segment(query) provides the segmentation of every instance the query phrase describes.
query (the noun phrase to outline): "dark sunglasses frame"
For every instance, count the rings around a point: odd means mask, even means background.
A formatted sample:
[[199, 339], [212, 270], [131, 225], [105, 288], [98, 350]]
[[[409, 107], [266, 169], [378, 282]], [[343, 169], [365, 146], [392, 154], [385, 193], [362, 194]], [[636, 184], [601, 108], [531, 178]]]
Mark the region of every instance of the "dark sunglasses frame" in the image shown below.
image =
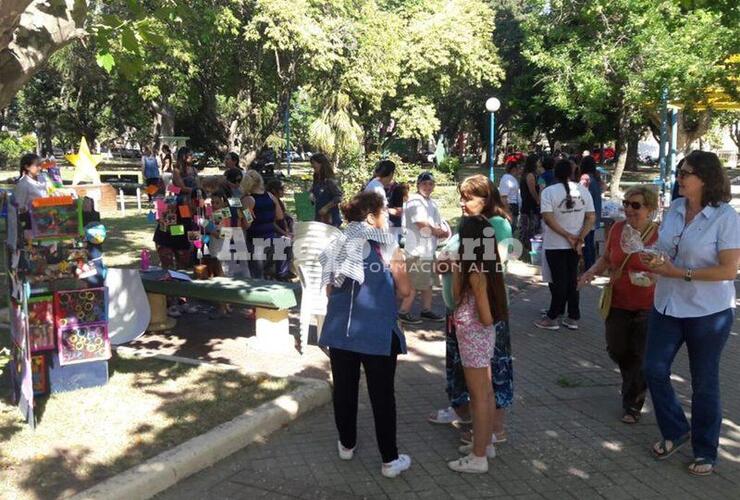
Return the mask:
[[692, 171], [688, 171], [684, 169], [680, 169], [679, 171], [678, 169], [677, 176], [679, 178], [683, 178], [687, 176], [693, 175], [697, 175]]
[[625, 200], [623, 200], [622, 204], [624, 208], [630, 207], [635, 210], [638, 210], [640, 209], [645, 205], [639, 202], [632, 202]]

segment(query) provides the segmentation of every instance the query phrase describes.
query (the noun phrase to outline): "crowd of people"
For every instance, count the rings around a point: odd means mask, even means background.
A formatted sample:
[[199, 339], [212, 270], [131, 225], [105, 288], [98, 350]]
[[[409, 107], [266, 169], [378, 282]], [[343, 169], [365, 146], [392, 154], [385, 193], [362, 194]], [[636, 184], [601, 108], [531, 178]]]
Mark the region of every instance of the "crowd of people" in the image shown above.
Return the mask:
[[[734, 281], [740, 256], [740, 223], [731, 205], [730, 183], [716, 154], [696, 150], [683, 160], [677, 177], [678, 195], [657, 224], [658, 195], [652, 186], [635, 186], [625, 193], [623, 203], [625, 220], [611, 224], [600, 256], [593, 235], [600, 224], [601, 193], [605, 188], [593, 159], [541, 158], [532, 155], [508, 166], [499, 191], [487, 177], [475, 174], [458, 185], [462, 217], [455, 234], [445, 226], [431, 197], [434, 187], [431, 173], [420, 174], [414, 194], [394, 214], [387, 188], [393, 184], [394, 166], [382, 161], [365, 189], [340, 206], [348, 226], [321, 256], [328, 299], [327, 314], [319, 344], [329, 349], [334, 387], [334, 406], [340, 459], [351, 460], [358, 445], [357, 416], [360, 366], [364, 366], [384, 476], [395, 477], [411, 466], [411, 457], [398, 451], [396, 440], [396, 413], [393, 385], [397, 356], [406, 352], [406, 342], [400, 324], [416, 322], [409, 312], [417, 290], [422, 291], [422, 313], [428, 321], [436, 319], [425, 294], [434, 278], [441, 276], [446, 312], [446, 390], [450, 406], [432, 412], [427, 420], [440, 424], [472, 423], [472, 431], [461, 434], [460, 458], [447, 463], [450, 469], [463, 473], [485, 473], [498, 445], [507, 441], [504, 412], [513, 402], [513, 374], [508, 297], [505, 285], [505, 244], [515, 231], [524, 244], [542, 231], [545, 274], [551, 290], [551, 303], [534, 325], [545, 330], [578, 329], [580, 316], [579, 289], [601, 274], [609, 277], [598, 306], [604, 319], [607, 350], [622, 375], [622, 423], [637, 425], [649, 390], [661, 436], [651, 449], [655, 459], [666, 459], [690, 441], [695, 456], [687, 470], [694, 475], [711, 475], [716, 463], [722, 414], [719, 396], [720, 356], [734, 320], [735, 296]], [[671, 387], [671, 365], [681, 345], [687, 344], [692, 377], [691, 424]], [[402, 252], [388, 219], [400, 214], [407, 244]], [[432, 276], [419, 276], [429, 261]], [[439, 251], [417, 253], [417, 249], [436, 248], [443, 245]], [[363, 254], [358, 239], [371, 249]]]
[[[531, 156], [509, 163], [498, 189], [485, 175], [471, 175], [457, 186], [462, 216], [455, 232], [443, 218], [433, 196], [436, 181], [430, 171], [417, 176], [414, 194], [407, 184], [394, 182], [397, 166], [390, 160], [381, 161], [362, 191], [351, 196], [342, 192], [328, 156], [312, 155], [313, 180], [310, 193], [316, 221], [344, 228], [321, 255], [322, 283], [328, 295], [328, 308], [318, 344], [328, 349], [333, 382], [333, 400], [339, 458], [351, 461], [358, 445], [357, 422], [360, 367], [364, 368], [384, 477], [396, 477], [411, 466], [411, 457], [398, 451], [394, 381], [398, 356], [407, 352], [402, 324], [444, 321], [446, 337], [446, 392], [450, 406], [431, 412], [427, 420], [436, 424], [472, 423], [472, 432], [462, 433], [461, 458], [447, 463], [452, 470], [463, 473], [486, 473], [498, 445], [507, 442], [506, 411], [515, 399], [506, 273], [507, 242], [516, 234], [525, 248], [542, 232], [543, 276], [550, 286], [551, 302], [534, 325], [544, 330], [578, 329], [580, 316], [579, 290], [600, 275], [610, 278], [599, 300], [608, 353], [621, 372], [622, 423], [637, 425], [649, 390], [661, 435], [651, 452], [662, 461], [690, 442], [695, 457], [687, 470], [694, 475], [711, 475], [716, 464], [722, 413], [719, 392], [719, 363], [734, 320], [736, 271], [740, 260], [740, 226], [737, 213], [730, 205], [730, 182], [716, 154], [694, 150], [679, 164], [677, 197], [657, 223], [658, 197], [652, 186], [633, 186], [623, 196], [624, 219], [608, 227], [602, 252], [597, 252], [594, 234], [600, 223], [603, 182], [592, 158], [573, 159]], [[179, 148], [174, 159], [168, 151], [158, 159], [146, 148], [141, 167], [153, 197], [168, 191], [176, 194], [171, 223], [184, 226], [179, 235], [157, 224], [153, 238], [163, 267], [188, 267], [201, 257], [187, 234], [199, 228], [193, 215], [206, 197], [215, 211], [229, 210], [231, 228], [242, 230], [251, 256], [263, 252], [268, 258], [209, 262], [212, 275], [292, 279], [289, 258], [275, 256], [270, 241], [293, 236], [293, 222], [283, 201], [284, 188], [278, 179], [266, 183], [256, 170], [241, 168], [238, 154], [227, 154], [221, 175], [201, 179], [189, 148]], [[678, 351], [686, 343], [692, 377], [691, 420], [690, 424], [671, 385], [671, 366]], [[45, 192], [37, 155], [24, 155], [14, 197], [22, 205]], [[226, 243], [214, 224], [205, 227], [212, 256]], [[440, 278], [445, 315], [434, 312], [432, 291]], [[417, 293], [421, 296], [421, 316], [411, 314]], [[165, 188], [160, 172], [169, 170], [173, 188]], [[184, 306], [173, 304], [168, 313], [180, 315]], [[256, 249], [257, 242], [269, 242], [266, 248]], [[214, 318], [229, 312], [219, 307]]]

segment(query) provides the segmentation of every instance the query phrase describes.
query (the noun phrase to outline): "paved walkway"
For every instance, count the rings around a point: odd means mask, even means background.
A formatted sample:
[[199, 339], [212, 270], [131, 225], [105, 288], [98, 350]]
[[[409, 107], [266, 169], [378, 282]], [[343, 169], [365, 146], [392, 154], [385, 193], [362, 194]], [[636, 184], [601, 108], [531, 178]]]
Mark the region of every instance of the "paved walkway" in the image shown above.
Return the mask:
[[[740, 354], [737, 322], [724, 354], [722, 372], [724, 417], [721, 441], [721, 462], [714, 477], [692, 478], [685, 470], [691, 454], [685, 449], [666, 462], [657, 462], [648, 454], [648, 447], [659, 436], [649, 404], [639, 426], [620, 424], [619, 374], [605, 352], [602, 323], [596, 312], [597, 288], [591, 288], [582, 293], [583, 318], [580, 331], [541, 332], [531, 325], [549, 299], [548, 288], [512, 277], [512, 281], [523, 290], [512, 296], [512, 333], [515, 362], [516, 402], [509, 416], [509, 442], [498, 447], [498, 455], [487, 475], [459, 475], [448, 470], [445, 461], [457, 458], [458, 431], [449, 426], [435, 426], [424, 421], [429, 410], [446, 406], [444, 387], [444, 349], [442, 329], [408, 331], [409, 354], [400, 358], [396, 387], [400, 450], [412, 455], [412, 470], [393, 480], [382, 478], [367, 394], [361, 396], [359, 421], [360, 431], [359, 450], [351, 463], [338, 460], [331, 404], [313, 412], [288, 427], [184, 481], [159, 496], [164, 499], [227, 498], [395, 498], [575, 498], [740, 498], [740, 387], [737, 382]], [[294, 355], [255, 357], [245, 339], [227, 339], [222, 342], [232, 346], [217, 352], [200, 353], [204, 359], [235, 360], [254, 368], [327, 377], [326, 356], [313, 346], [305, 358]], [[673, 378], [675, 387], [686, 404], [690, 401], [686, 352], [680, 353]], [[171, 337], [172, 352], [187, 354], [186, 345], [197, 343]]]

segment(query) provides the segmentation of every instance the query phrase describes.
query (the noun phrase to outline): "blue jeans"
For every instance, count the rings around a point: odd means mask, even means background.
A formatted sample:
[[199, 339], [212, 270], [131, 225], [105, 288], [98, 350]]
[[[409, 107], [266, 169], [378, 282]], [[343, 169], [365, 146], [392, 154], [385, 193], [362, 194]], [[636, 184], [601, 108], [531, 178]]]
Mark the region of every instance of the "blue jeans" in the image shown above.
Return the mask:
[[584, 262], [584, 269], [587, 270], [591, 268], [594, 264], [596, 260], [595, 234], [595, 230], [591, 230], [586, 236], [584, 240], [583, 254]]
[[[722, 417], [719, 387], [719, 367], [721, 354], [730, 332], [735, 316], [732, 308], [708, 316], [691, 318], [680, 318], [664, 315], [653, 309], [649, 318], [644, 370], [654, 407], [658, 425], [664, 439], [675, 441], [690, 432], [694, 457], [716, 461]], [[692, 419], [690, 426], [670, 382], [671, 366], [678, 351], [685, 342], [688, 350], [692, 389], [691, 413]]]

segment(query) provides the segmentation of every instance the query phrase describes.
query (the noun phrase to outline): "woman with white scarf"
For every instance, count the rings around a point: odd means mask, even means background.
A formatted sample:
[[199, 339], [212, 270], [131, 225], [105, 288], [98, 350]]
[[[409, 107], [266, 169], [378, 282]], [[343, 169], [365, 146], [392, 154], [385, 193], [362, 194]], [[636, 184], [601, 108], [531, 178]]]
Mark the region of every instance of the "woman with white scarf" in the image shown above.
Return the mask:
[[360, 365], [364, 367], [369, 395], [374, 417], [377, 442], [383, 462], [381, 472], [385, 477], [394, 478], [411, 466], [410, 456], [398, 453], [396, 441], [396, 412], [394, 384], [397, 355], [406, 352], [406, 344], [403, 332], [397, 322], [397, 296], [404, 297], [412, 293], [401, 251], [397, 247], [395, 238], [387, 229], [387, 215], [382, 197], [373, 192], [363, 192], [341, 207], [348, 224], [345, 231], [332, 242], [319, 258], [323, 267], [322, 286], [327, 286], [328, 302], [327, 313], [319, 341], [320, 346], [329, 348], [333, 382], [333, 397], [335, 421], [339, 435], [338, 452], [341, 459], [352, 460], [357, 444], [357, 418]]

